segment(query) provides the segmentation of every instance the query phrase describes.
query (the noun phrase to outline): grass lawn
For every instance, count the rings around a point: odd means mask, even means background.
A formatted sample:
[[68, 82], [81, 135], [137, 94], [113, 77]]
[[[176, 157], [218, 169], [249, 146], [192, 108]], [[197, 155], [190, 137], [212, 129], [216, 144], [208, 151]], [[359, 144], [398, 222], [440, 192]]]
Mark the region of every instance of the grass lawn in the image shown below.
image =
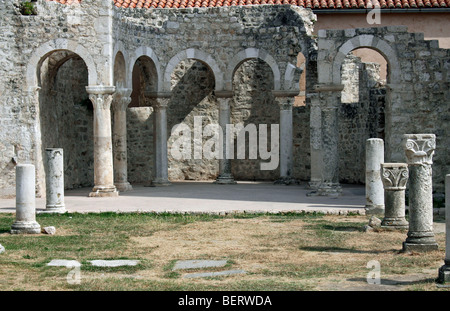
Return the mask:
[[[353, 215], [344, 216], [313, 214], [240, 214], [223, 216], [139, 213], [109, 213], [69, 214], [38, 214], [37, 220], [41, 227], [56, 226], [56, 235], [11, 235], [9, 231], [15, 219], [15, 214], [0, 214], [0, 242], [7, 250], [0, 255], [0, 290], [58, 290], [107, 291], [118, 290], [127, 291], [140, 290], [163, 291], [186, 290], [256, 291], [301, 290], [363, 290], [367, 289], [428, 290], [434, 291], [447, 289], [437, 288], [434, 281], [444, 260], [445, 233], [435, 234], [440, 250], [422, 254], [401, 252], [402, 244], [406, 237], [406, 231], [385, 231], [364, 232], [363, 228], [368, 222], [369, 216]], [[171, 270], [176, 261], [191, 259], [227, 259], [226, 267], [188, 270]], [[74, 259], [83, 264], [78, 272], [81, 277], [79, 284], [67, 282], [67, 276], [74, 268], [46, 266], [53, 259]], [[88, 261], [98, 259], [140, 259], [140, 265], [111, 268], [93, 267]], [[187, 273], [232, 270], [246, 270], [246, 274], [191, 279], [182, 277]], [[372, 261], [379, 262], [381, 285], [369, 285], [366, 278], [373, 268], [367, 264]]]

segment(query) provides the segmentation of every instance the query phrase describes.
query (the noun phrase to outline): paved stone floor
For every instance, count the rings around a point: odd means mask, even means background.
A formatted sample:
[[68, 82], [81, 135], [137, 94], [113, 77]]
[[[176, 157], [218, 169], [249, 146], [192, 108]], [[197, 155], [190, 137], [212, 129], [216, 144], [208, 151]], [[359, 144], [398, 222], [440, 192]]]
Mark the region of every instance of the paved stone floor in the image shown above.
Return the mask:
[[[365, 196], [365, 189], [363, 185], [343, 185], [343, 194], [339, 197], [306, 196], [310, 192], [305, 183], [293, 185], [276, 185], [270, 182], [239, 182], [235, 185], [218, 185], [211, 182], [185, 181], [181, 182], [174, 182], [168, 187], [145, 187], [141, 185], [133, 185], [133, 191], [120, 193], [120, 197], [110, 198], [97, 198], [87, 197], [92, 188], [82, 188], [74, 190], [66, 190], [65, 195], [66, 211], [71, 212], [103, 212], [107, 211], [122, 212], [172, 212], [187, 213], [191, 212], [202, 213], [262, 212], [280, 212], [293, 211], [297, 212], [306, 211], [310, 212], [317, 211], [333, 214], [352, 212], [364, 214]], [[0, 199], [0, 212], [15, 212], [15, 199]], [[45, 210], [45, 198], [36, 198], [36, 208], [38, 213]]]

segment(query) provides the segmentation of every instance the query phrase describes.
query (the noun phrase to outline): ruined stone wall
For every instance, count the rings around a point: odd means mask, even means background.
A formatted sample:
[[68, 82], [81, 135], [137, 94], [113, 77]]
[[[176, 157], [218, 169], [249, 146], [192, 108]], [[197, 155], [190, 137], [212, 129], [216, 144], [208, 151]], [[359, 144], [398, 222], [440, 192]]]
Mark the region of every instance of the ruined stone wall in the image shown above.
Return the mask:
[[351, 51], [360, 47], [366, 47], [373, 48], [382, 53], [388, 62], [390, 71], [387, 78], [385, 117], [385, 147], [386, 153], [385, 162], [405, 162], [406, 160], [402, 144], [403, 135], [413, 133], [432, 133], [437, 135], [437, 146], [434, 159], [433, 170], [433, 186], [435, 191], [442, 192], [444, 188], [444, 176], [449, 170], [450, 159], [447, 151], [450, 141], [448, 99], [450, 95], [450, 77], [449, 72], [450, 50], [440, 49], [437, 41], [426, 41], [421, 33], [409, 33], [405, 26], [390, 26], [388, 27], [319, 31], [318, 56], [319, 72], [318, 79], [320, 84], [341, 84], [339, 68], [345, 57]]
[[42, 157], [45, 157], [45, 148], [63, 148], [64, 154], [64, 178], [65, 188], [69, 189], [86, 186], [91, 186], [93, 182], [93, 108], [85, 88], [88, 82], [88, 74], [86, 66], [80, 57], [74, 56], [64, 62], [55, 68], [51, 64], [59, 59], [57, 53], [53, 57], [49, 57], [44, 63], [41, 69], [42, 80], [39, 101], [40, 130], [42, 141]]
[[345, 89], [342, 91], [341, 104], [338, 110], [339, 116], [339, 172], [340, 182], [345, 183], [365, 183], [365, 150], [366, 140], [370, 138], [384, 138], [384, 96], [385, 90], [382, 84], [384, 80], [380, 78], [380, 68], [379, 64], [373, 63], [362, 63], [360, 58], [349, 54], [344, 62], [342, 66], [342, 83]]
[[[150, 105], [144, 94], [147, 90], [170, 91], [171, 96], [167, 110], [168, 131], [176, 124], [183, 122], [193, 129], [194, 116], [203, 116], [203, 126], [218, 122], [218, 102], [213, 92], [220, 90], [232, 90], [231, 115], [233, 124], [279, 124], [279, 108], [272, 93], [274, 89], [298, 89], [298, 85], [289, 85], [290, 78], [285, 79], [285, 71], [293, 70], [289, 66], [296, 63], [297, 56], [300, 51], [306, 55], [314, 50], [313, 41], [309, 36], [314, 18], [311, 12], [288, 6], [263, 6], [259, 7], [238, 7], [167, 10], [131, 10], [115, 9], [113, 30], [117, 51], [123, 51], [127, 56], [128, 84], [133, 87], [131, 107]], [[175, 160], [171, 155], [171, 146], [176, 137], [171, 136], [168, 141], [169, 175], [170, 180], [191, 179], [215, 179], [218, 174], [218, 159]], [[236, 159], [232, 161], [233, 173], [237, 179], [252, 180], [273, 180], [279, 177], [279, 171], [259, 171], [260, 160]], [[154, 71], [146, 77], [135, 78], [134, 60], [141, 61], [143, 55], [153, 62]], [[130, 181], [143, 182], [149, 176], [139, 175], [135, 172], [136, 151], [129, 146], [129, 167]], [[302, 146], [300, 155], [302, 171], [304, 175], [308, 149]], [[143, 148], [143, 143], [136, 140], [138, 136], [133, 134], [129, 144]], [[146, 159], [150, 159], [154, 151], [145, 146]], [[308, 86], [313, 82], [314, 69], [308, 75]], [[138, 129], [132, 124], [128, 124], [129, 131], [136, 133]], [[307, 135], [299, 133], [303, 145]], [[136, 94], [137, 80], [141, 82], [140, 89]], [[136, 118], [141, 113], [136, 110], [132, 111]], [[145, 172], [151, 171], [147, 164]], [[300, 126], [307, 127], [303, 121]], [[203, 142], [210, 138], [205, 136]]]
[[[43, 60], [54, 51], [69, 50], [80, 56], [88, 69], [89, 83], [93, 85], [100, 84], [111, 85], [110, 70], [106, 69], [111, 62], [109, 31], [108, 22], [110, 18], [112, 4], [108, 1], [90, 0], [83, 1], [80, 5], [66, 5], [40, 0], [35, 3], [38, 15], [21, 15], [18, 0], [0, 2], [0, 51], [2, 64], [0, 70], [0, 100], [2, 104], [0, 112], [0, 147], [1, 152], [0, 163], [1, 176], [0, 181], [0, 196], [6, 196], [15, 193], [15, 163], [34, 163], [36, 167], [37, 196], [45, 194], [45, 180], [42, 153], [44, 147], [40, 121], [40, 102], [38, 88], [41, 82], [40, 72]], [[89, 163], [77, 160], [67, 165], [73, 168], [83, 170], [89, 169]], [[76, 181], [77, 177], [72, 181], [68, 181], [68, 187], [84, 184], [84, 181]], [[78, 98], [74, 97], [72, 102], [76, 102]]]
[[0, 7], [0, 103], [0, 196], [3, 197], [15, 194], [14, 179], [15, 181], [15, 163], [21, 163], [28, 162], [34, 159], [33, 153], [34, 143], [34, 122], [36, 115], [36, 111], [25, 101], [20, 97], [23, 87], [23, 73], [17, 69], [23, 67], [18, 46], [16, 41], [23, 23], [19, 16], [17, 16], [17, 10], [10, 1], [1, 1]]

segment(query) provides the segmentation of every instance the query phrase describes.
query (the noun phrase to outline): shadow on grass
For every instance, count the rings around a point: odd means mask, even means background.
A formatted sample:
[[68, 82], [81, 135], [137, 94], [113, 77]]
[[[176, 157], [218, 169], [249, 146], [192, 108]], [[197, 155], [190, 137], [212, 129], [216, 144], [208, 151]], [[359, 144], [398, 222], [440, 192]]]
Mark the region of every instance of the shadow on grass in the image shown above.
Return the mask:
[[385, 250], [381, 251], [373, 250], [362, 250], [343, 248], [338, 247], [322, 246], [312, 246], [310, 247], [300, 247], [300, 250], [308, 251], [323, 252], [328, 252], [345, 253], [366, 254], [371, 254], [392, 253], [397, 253], [401, 251], [397, 249]]
[[375, 286], [378, 285], [399, 286], [403, 286], [418, 285], [426, 283], [434, 283], [436, 279], [430, 278], [419, 279], [413, 280], [402, 280], [384, 279], [380, 279], [380, 284], [369, 284], [367, 283], [367, 279], [365, 278], [349, 278], [351, 279], [347, 279], [347, 281], [356, 282], [362, 282], [367, 284], [367, 285], [371, 285]]

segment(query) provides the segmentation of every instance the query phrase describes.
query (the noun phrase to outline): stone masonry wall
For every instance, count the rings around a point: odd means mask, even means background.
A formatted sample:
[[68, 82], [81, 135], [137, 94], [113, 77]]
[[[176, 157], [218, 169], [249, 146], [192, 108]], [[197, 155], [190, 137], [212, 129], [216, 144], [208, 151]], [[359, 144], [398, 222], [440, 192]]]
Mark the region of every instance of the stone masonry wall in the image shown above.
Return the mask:
[[447, 150], [450, 142], [449, 127], [449, 112], [447, 103], [450, 93], [450, 76], [449, 72], [450, 50], [440, 49], [437, 41], [425, 41], [423, 33], [409, 33], [405, 26], [391, 26], [389, 27], [353, 29], [341, 30], [320, 30], [318, 34], [319, 39], [318, 62], [318, 81], [322, 84], [340, 84], [340, 73], [337, 69], [350, 51], [359, 47], [372, 47], [384, 55], [389, 64], [389, 73], [387, 79], [386, 104], [385, 111], [385, 146], [386, 154], [385, 161], [396, 162], [406, 162], [402, 143], [403, 135], [417, 133], [432, 133], [437, 135], [437, 147], [435, 153], [433, 168], [433, 186], [435, 191], [444, 192], [444, 175], [449, 171], [450, 160]]

